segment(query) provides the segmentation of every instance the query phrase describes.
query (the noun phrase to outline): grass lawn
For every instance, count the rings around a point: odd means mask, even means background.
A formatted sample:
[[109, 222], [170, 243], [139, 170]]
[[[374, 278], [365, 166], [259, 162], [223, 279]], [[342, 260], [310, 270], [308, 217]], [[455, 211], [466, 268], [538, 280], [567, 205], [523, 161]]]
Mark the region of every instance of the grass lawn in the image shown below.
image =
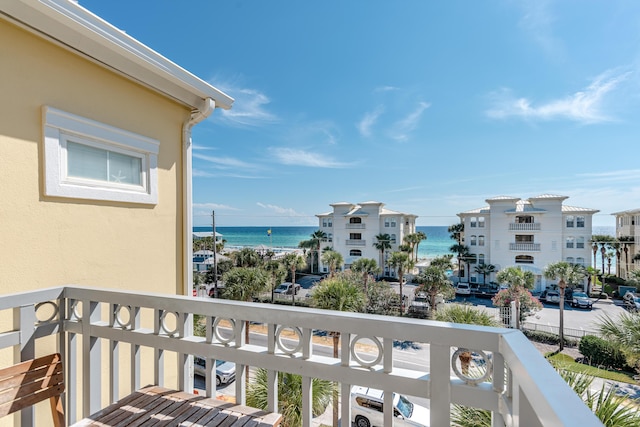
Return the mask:
[[591, 376], [598, 377], [610, 380], [632, 384], [638, 384], [633, 378], [634, 373], [629, 373], [618, 371], [611, 371], [575, 362], [573, 358], [566, 354], [559, 353], [557, 354], [550, 353], [544, 356], [552, 363], [560, 366], [564, 369], [574, 372], [583, 373]]

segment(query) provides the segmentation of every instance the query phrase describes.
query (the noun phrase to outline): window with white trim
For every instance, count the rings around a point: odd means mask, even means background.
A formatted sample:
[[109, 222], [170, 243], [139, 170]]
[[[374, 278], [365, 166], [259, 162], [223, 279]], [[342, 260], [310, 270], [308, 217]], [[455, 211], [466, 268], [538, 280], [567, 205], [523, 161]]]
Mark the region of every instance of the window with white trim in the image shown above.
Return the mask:
[[483, 235], [479, 235], [478, 238], [478, 246], [484, 246], [485, 244], [485, 236]]
[[566, 216], [566, 226], [567, 228], [571, 228], [574, 227], [575, 222], [574, 224], [575, 219], [574, 216], [570, 215]]
[[157, 204], [158, 199], [157, 168], [157, 157], [159, 150], [159, 141], [50, 107], [45, 106], [43, 110], [44, 120], [45, 182], [45, 195], [49, 196], [149, 204]]
[[577, 216], [576, 219], [576, 227], [580, 228], [584, 228], [585, 226], [585, 216]]
[[566, 248], [574, 248], [575, 237], [567, 237], [566, 240]]
[[577, 236], [576, 243], [576, 248], [580, 249], [585, 247], [585, 238], [582, 236], [578, 237]]
[[477, 237], [475, 235], [471, 235], [470, 238], [470, 246], [476, 246], [477, 244]]

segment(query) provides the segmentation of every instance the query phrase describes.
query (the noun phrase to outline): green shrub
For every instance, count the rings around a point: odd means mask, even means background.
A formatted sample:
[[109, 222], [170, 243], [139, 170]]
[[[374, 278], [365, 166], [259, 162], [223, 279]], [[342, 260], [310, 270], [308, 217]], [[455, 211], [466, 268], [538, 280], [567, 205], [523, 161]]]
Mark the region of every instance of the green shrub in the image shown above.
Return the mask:
[[625, 357], [622, 354], [616, 347], [609, 342], [602, 339], [596, 336], [586, 335], [580, 341], [579, 350], [586, 359], [589, 364], [597, 366], [602, 366], [614, 369], [620, 369], [629, 370]]
[[607, 295], [612, 295], [614, 290], [612, 286], [608, 284], [607, 284], [605, 285], [604, 286], [604, 293], [609, 294]]
[[[531, 340], [537, 342], [554, 345], [559, 345], [560, 339], [558, 335], [549, 332], [539, 331], [523, 330], [524, 335]], [[578, 339], [571, 338], [564, 336], [564, 342], [566, 347], [574, 347], [578, 345]]]

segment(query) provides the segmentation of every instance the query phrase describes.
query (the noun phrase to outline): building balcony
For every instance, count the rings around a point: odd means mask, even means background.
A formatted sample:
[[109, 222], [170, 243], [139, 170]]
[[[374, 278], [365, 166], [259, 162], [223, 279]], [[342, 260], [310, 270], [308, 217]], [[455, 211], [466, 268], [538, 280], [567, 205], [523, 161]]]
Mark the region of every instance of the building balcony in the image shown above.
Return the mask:
[[509, 230], [512, 231], [540, 231], [541, 229], [541, 223], [509, 223]]
[[362, 223], [347, 223], [346, 225], [346, 229], [366, 229], [366, 224]]
[[348, 246], [366, 246], [366, 240], [354, 239], [347, 239], [344, 243]]
[[[7, 355], [13, 350], [15, 363], [57, 350], [63, 354], [66, 388], [64, 399], [68, 425], [149, 384], [193, 392], [193, 354], [206, 359], [206, 396], [216, 396], [214, 362], [219, 359], [236, 363], [234, 400], [239, 404], [246, 404], [246, 368], [267, 370], [267, 399], [270, 413], [277, 410], [277, 372], [302, 374], [302, 427], [312, 426], [311, 379], [318, 378], [340, 383], [340, 416], [343, 421], [351, 418], [350, 386], [359, 385], [385, 389], [387, 397], [393, 391], [424, 400], [430, 408], [429, 418], [420, 422], [432, 426], [449, 426], [452, 403], [491, 410], [494, 426], [601, 426], [597, 419], [519, 330], [450, 324], [424, 320], [190, 297], [103, 290], [68, 286], [0, 296], [0, 309], [5, 319], [0, 330], [0, 346]], [[313, 342], [314, 334], [327, 331], [338, 332], [340, 337], [339, 359], [332, 358], [333, 349]], [[457, 354], [471, 350], [481, 361], [467, 375], [462, 372]], [[50, 420], [39, 420], [40, 412], [22, 410], [20, 426], [47, 425]], [[384, 399], [384, 426], [393, 426], [392, 399]], [[193, 318], [204, 319], [206, 337], [193, 336]], [[410, 356], [393, 344], [398, 341], [413, 343]], [[245, 338], [245, 327], [261, 325], [261, 333], [252, 332], [248, 343]]]
[[538, 243], [509, 243], [509, 250], [515, 251], [528, 252], [536, 252], [540, 251], [540, 244]]

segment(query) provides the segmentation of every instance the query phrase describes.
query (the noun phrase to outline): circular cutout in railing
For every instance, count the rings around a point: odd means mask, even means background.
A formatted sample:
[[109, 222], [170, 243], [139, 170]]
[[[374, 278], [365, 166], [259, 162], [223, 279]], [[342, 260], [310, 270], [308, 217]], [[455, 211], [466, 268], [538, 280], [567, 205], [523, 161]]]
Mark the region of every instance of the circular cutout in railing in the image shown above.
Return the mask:
[[234, 319], [228, 319], [217, 317], [213, 323], [213, 332], [216, 339], [220, 342], [224, 344], [228, 344], [235, 340], [235, 336], [236, 324]]
[[492, 355], [480, 350], [474, 350], [463, 348], [459, 348], [453, 353], [451, 361], [452, 368], [457, 377], [470, 385], [475, 385], [487, 381], [492, 374]]
[[126, 306], [118, 304], [114, 309], [114, 316], [116, 325], [124, 329], [132, 329], [132, 323], [133, 319], [132, 310], [131, 306]]
[[[292, 355], [300, 351], [301, 351], [303, 342], [302, 337], [302, 332], [299, 327], [280, 326], [276, 329], [275, 336], [276, 344], [280, 350], [287, 354]], [[285, 340], [290, 342], [295, 345], [288, 345], [291, 343], [285, 342]], [[297, 342], [293, 340], [297, 338]]]
[[383, 345], [377, 337], [363, 336], [355, 336], [350, 343], [350, 350], [352, 359], [362, 366], [369, 368], [378, 364], [381, 362], [383, 354]]
[[82, 321], [82, 301], [78, 300], [73, 300], [71, 304], [70, 311], [71, 311], [70, 316], [70, 320]]
[[171, 337], [177, 335], [178, 331], [178, 313], [169, 311], [163, 311], [160, 320], [160, 327], [165, 333]]
[[49, 322], [55, 319], [59, 312], [59, 308], [58, 304], [52, 301], [47, 301], [36, 304], [35, 308], [36, 322], [38, 324], [44, 324]]

